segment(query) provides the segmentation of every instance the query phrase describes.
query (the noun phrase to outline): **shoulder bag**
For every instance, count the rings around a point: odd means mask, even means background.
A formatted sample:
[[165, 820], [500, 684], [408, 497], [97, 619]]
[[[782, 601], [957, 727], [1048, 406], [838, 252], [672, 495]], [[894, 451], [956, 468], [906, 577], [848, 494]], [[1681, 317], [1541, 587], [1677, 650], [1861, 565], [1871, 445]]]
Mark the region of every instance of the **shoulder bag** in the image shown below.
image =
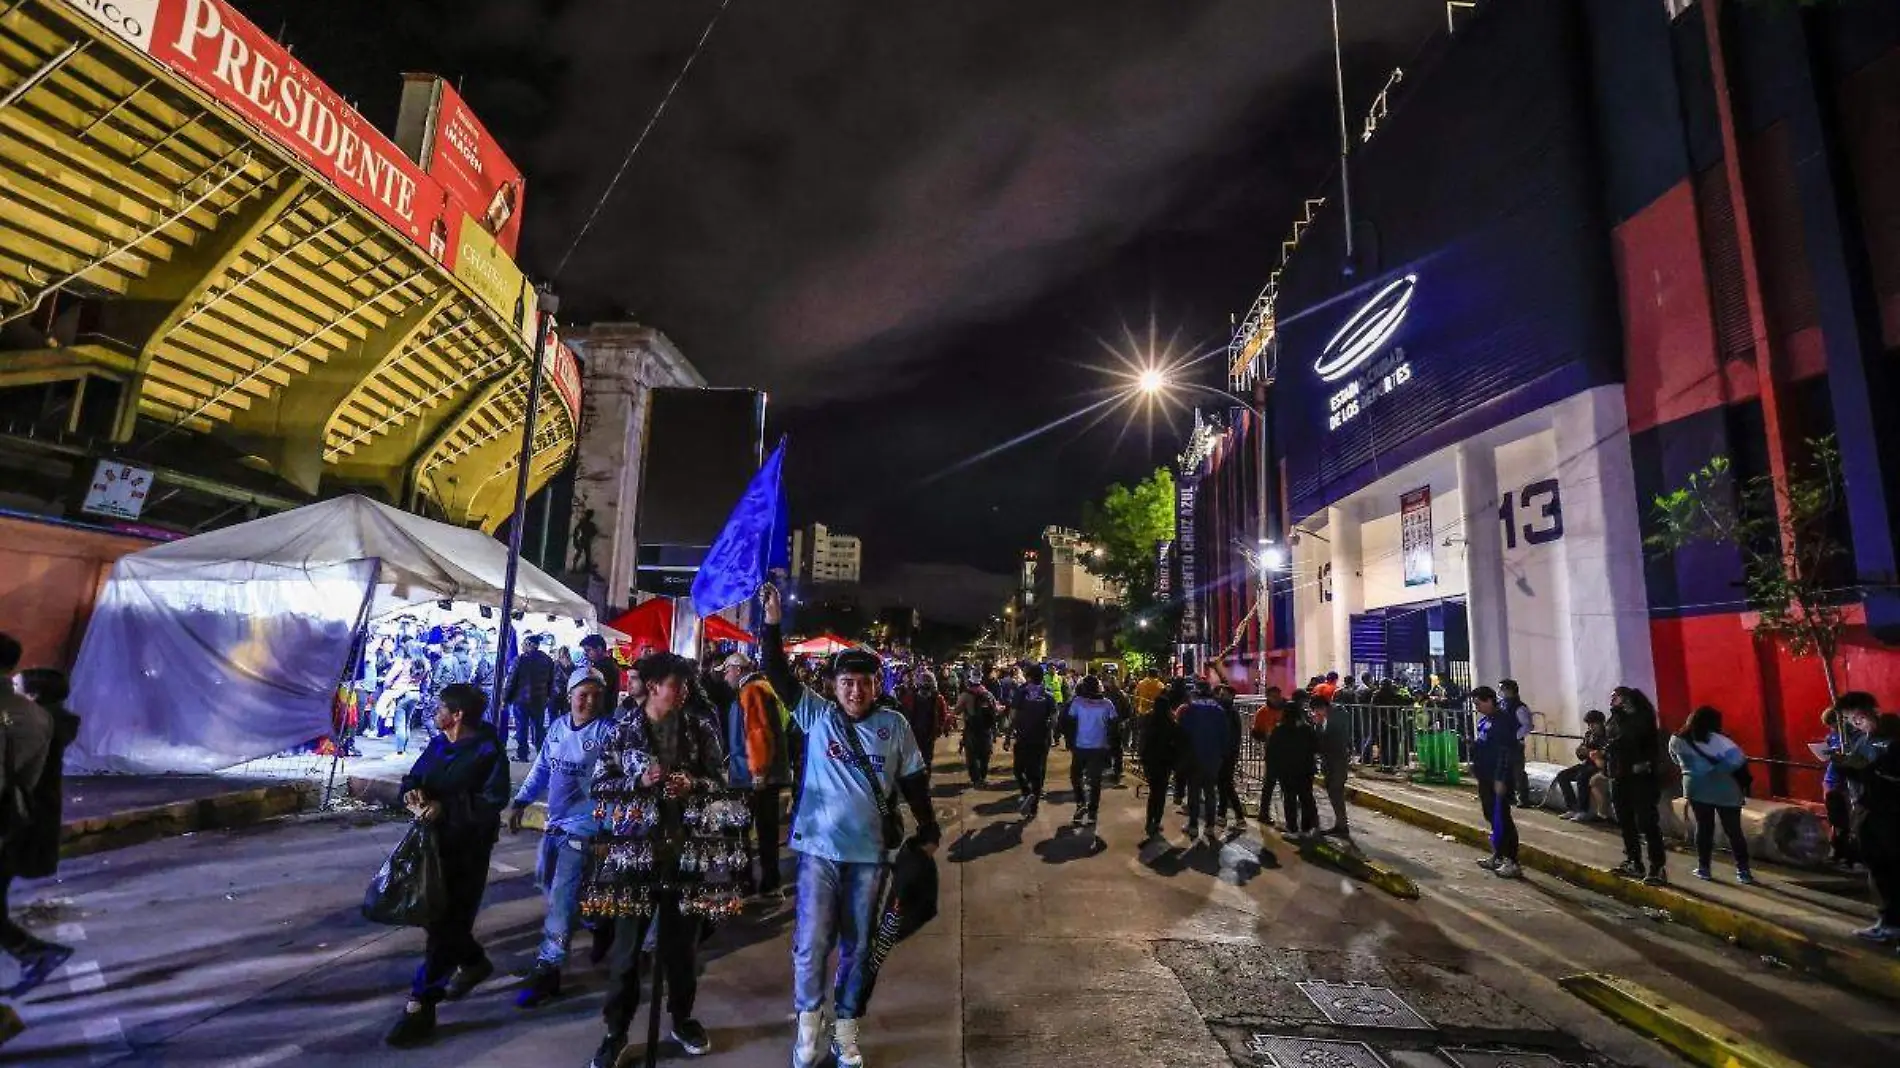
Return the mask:
[[[1745, 757], [1743, 764], [1731, 773], [1744, 799], [1752, 795], [1752, 774], [1749, 768]], [[1719, 761], [1702, 749], [1700, 745], [1685, 735], [1684, 739], [1704, 760], [1709, 762], [1712, 767], [1719, 767]]]
[[832, 714], [843, 733], [855, 766], [867, 778], [878, 806], [882, 829], [883, 847], [887, 850], [898, 849], [904, 842], [904, 830], [901, 817], [896, 808], [891, 794], [884, 789], [879, 776], [867, 756], [853, 724], [848, 717], [834, 710]]

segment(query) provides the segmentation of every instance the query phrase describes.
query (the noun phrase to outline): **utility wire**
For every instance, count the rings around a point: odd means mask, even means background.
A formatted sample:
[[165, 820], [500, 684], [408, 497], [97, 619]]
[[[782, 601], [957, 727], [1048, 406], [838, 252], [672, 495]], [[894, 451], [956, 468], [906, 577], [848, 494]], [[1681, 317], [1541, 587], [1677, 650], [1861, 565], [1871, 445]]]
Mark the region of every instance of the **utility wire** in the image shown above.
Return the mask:
[[558, 262], [553, 277], [558, 281], [570, 259], [598, 217], [637, 153], [649, 136], [695, 62], [704, 50], [718, 21], [732, 0], [721, 0], [687, 59], [650, 116], [583, 224]]

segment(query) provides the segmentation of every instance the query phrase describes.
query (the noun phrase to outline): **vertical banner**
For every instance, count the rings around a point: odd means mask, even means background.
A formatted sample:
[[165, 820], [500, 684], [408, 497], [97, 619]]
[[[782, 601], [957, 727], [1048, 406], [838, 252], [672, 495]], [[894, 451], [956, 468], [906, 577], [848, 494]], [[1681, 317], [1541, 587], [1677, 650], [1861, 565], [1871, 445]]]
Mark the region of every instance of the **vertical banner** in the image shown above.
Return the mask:
[[1173, 589], [1172, 582], [1172, 572], [1173, 540], [1165, 539], [1156, 542], [1156, 574], [1154, 588], [1154, 596], [1157, 601], [1165, 601], [1171, 598]]
[[1185, 480], [1177, 484], [1177, 511], [1175, 552], [1180, 570], [1180, 594], [1184, 602], [1180, 628], [1180, 641], [1187, 644], [1196, 644], [1200, 639], [1199, 585], [1196, 570], [1197, 560], [1195, 518], [1198, 486]]
[[398, 118], [396, 142], [440, 184], [454, 207], [458, 207], [511, 259], [518, 249], [525, 182], [520, 171], [455, 90], [441, 77], [431, 74], [406, 74]]
[[1401, 498], [1401, 545], [1405, 587], [1435, 584], [1435, 576], [1430, 488], [1424, 487], [1403, 494]]

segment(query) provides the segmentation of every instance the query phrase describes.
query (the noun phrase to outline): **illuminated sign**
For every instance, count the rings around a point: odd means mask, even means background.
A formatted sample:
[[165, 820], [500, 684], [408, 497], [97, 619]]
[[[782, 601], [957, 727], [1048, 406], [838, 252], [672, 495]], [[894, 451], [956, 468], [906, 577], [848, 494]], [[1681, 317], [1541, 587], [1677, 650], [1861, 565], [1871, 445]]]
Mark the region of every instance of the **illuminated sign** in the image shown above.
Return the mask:
[[1375, 402], [1413, 379], [1413, 371], [1403, 348], [1394, 348], [1383, 356], [1378, 355], [1403, 324], [1416, 288], [1417, 276], [1408, 274], [1386, 285], [1347, 319], [1326, 344], [1313, 368], [1322, 381], [1332, 383], [1347, 379], [1327, 399], [1327, 430], [1334, 431], [1355, 419]]
[[1417, 282], [1417, 275], [1406, 275], [1390, 283], [1357, 310], [1339, 329], [1327, 343], [1314, 367], [1323, 382], [1335, 382], [1350, 374], [1379, 350], [1396, 332], [1406, 316]]

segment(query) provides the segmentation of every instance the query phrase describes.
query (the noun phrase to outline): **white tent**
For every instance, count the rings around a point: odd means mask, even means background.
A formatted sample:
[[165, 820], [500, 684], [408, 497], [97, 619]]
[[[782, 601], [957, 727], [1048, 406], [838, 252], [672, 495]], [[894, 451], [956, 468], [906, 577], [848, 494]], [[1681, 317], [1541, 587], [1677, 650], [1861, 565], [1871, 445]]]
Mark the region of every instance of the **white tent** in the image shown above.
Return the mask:
[[[446, 599], [499, 607], [507, 560], [506, 546], [481, 532], [431, 521], [360, 496], [346, 496], [129, 554], [115, 564], [89, 624], [75, 669], [71, 705], [84, 721], [65, 763], [70, 772], [205, 772], [274, 753], [329, 732], [334, 690], [349, 662], [357, 633], [367, 621], [412, 606]], [[525, 561], [517, 576], [515, 608], [596, 622], [592, 605]]]

